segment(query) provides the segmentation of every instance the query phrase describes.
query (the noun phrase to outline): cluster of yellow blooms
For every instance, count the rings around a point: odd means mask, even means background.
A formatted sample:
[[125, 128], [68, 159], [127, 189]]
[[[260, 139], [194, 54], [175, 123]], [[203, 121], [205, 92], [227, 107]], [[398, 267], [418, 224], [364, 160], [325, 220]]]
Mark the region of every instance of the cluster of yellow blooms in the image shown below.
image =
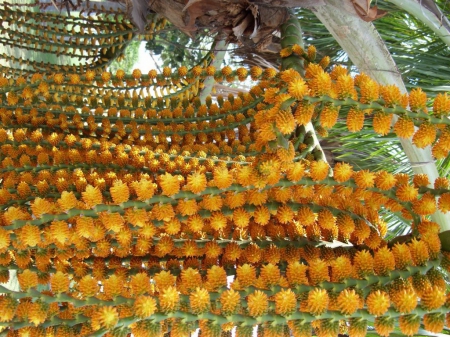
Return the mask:
[[[420, 89], [403, 96], [395, 86], [382, 87], [364, 74], [352, 78], [342, 66], [325, 73], [326, 61], [307, 65], [305, 77], [293, 70], [260, 69], [196, 67], [189, 71], [183, 66], [174, 74], [166, 67], [162, 73], [133, 71], [132, 75], [88, 72], [84, 74], [0, 78], [0, 204], [0, 282], [8, 282], [11, 270], [17, 270], [20, 292], [0, 287], [0, 328], [9, 336], [87, 336], [93, 334], [111, 336], [162, 336], [169, 330], [173, 336], [187, 336], [198, 327], [202, 336], [228, 336], [236, 325], [236, 336], [251, 336], [257, 324], [259, 336], [310, 336], [312, 332], [322, 337], [346, 333], [353, 337], [365, 336], [368, 324], [384, 337], [390, 334], [397, 321], [403, 334], [414, 335], [422, 324], [430, 332], [439, 332], [450, 323], [450, 300], [442, 271], [450, 266], [450, 255], [440, 250], [439, 225], [426, 219], [431, 213], [450, 211], [450, 181], [439, 177], [432, 188], [427, 176], [356, 170], [349, 164], [337, 163], [332, 169], [316, 152], [304, 127], [310, 123], [325, 130], [333, 127], [344, 107], [348, 130], [355, 133], [371, 123], [376, 134], [389, 134], [393, 113], [401, 116], [392, 129], [400, 137], [411, 137], [418, 148], [432, 145], [435, 157], [445, 157], [450, 149], [450, 97], [441, 94], [435, 98], [432, 113], [427, 111], [427, 98]], [[247, 93], [201, 102], [194, 96], [203, 77], [212, 76], [218, 81], [246, 80], [247, 76], [260, 81]], [[382, 214], [392, 212], [412, 224], [414, 239], [391, 244], [384, 239], [388, 229]], [[316, 51], [295, 46], [282, 51], [282, 56], [306, 53], [311, 58]], [[324, 244], [335, 240], [341, 242], [334, 249]], [[145, 95], [146, 88], [155, 88], [151, 95]]]

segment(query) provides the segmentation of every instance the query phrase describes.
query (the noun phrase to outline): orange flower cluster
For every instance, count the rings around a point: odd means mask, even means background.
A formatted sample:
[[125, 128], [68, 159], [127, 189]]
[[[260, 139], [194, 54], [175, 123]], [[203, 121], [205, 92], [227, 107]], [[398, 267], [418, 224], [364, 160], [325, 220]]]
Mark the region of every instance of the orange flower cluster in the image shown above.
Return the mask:
[[[115, 77], [107, 73], [65, 77], [61, 74], [33, 79], [33, 90], [20, 93], [1, 86], [7, 99], [1, 101], [0, 164], [0, 282], [9, 281], [9, 269], [18, 270], [19, 297], [0, 287], [0, 323], [11, 324], [7, 333], [56, 336], [102, 334], [115, 335], [160, 336], [167, 331], [183, 336], [199, 326], [206, 335], [215, 336], [236, 326], [239, 335], [251, 334], [251, 327], [270, 317], [281, 321], [276, 324], [262, 324], [257, 329], [276, 335], [292, 332], [293, 336], [307, 336], [313, 327], [319, 336], [337, 335], [344, 324], [351, 336], [364, 336], [367, 312], [375, 318], [377, 332], [386, 336], [393, 327], [391, 319], [399, 317], [401, 331], [408, 334], [416, 332], [418, 306], [427, 313], [422, 322], [430, 331], [437, 332], [444, 319], [447, 292], [445, 282], [438, 269], [441, 248], [438, 225], [425, 219], [431, 213], [450, 211], [449, 182], [439, 178], [432, 189], [426, 176], [418, 175], [410, 181], [407, 175], [354, 169], [350, 164], [338, 163], [332, 169], [313, 148], [312, 136], [303, 127], [314, 120], [324, 128], [334, 127], [343, 103], [352, 105], [346, 122], [351, 131], [358, 131], [371, 114], [376, 132], [388, 133], [392, 109], [405, 106], [405, 98], [393, 87], [380, 87], [364, 74], [352, 79], [341, 66], [325, 73], [326, 61], [318, 65], [310, 63], [304, 79], [294, 70], [224, 69], [216, 71], [213, 67], [180, 68], [176, 74], [165, 68], [163, 74], [134, 72], [130, 78], [119, 72]], [[204, 76], [213, 76], [218, 80], [244, 79], [249, 75], [262, 80], [247, 93], [201, 102], [192, 96]], [[415, 137], [418, 145], [445, 141], [445, 128], [436, 131], [432, 123], [423, 123], [414, 135], [407, 132], [426, 110], [424, 94], [416, 91], [406, 101], [419, 117], [406, 116], [396, 128], [401, 134]], [[384, 238], [388, 230], [382, 214], [387, 211], [397, 213], [411, 223], [417, 235], [407, 242], [390, 246]], [[156, 98], [135, 92], [145, 86], [157, 87], [166, 94]], [[313, 47], [305, 52], [294, 46], [289, 52], [314, 59]], [[322, 242], [340, 241], [336, 248], [316, 247]], [[439, 113], [445, 115], [446, 103], [438, 101]], [[170, 86], [179, 84], [183, 88], [177, 93], [170, 92]], [[76, 88], [86, 86], [83, 94]], [[37, 291], [42, 284], [47, 290]]]

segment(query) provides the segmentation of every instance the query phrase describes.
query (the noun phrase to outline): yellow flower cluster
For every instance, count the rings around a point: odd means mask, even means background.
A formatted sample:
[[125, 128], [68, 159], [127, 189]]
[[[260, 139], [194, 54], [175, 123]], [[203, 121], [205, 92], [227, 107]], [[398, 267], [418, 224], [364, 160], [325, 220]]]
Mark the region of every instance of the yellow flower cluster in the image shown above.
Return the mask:
[[[342, 66], [325, 73], [326, 60], [319, 65], [310, 63], [304, 79], [295, 70], [223, 69], [196, 66], [190, 71], [181, 67], [175, 75], [168, 67], [162, 73], [133, 71], [131, 77], [121, 73], [46, 76], [33, 78], [32, 88], [14, 91], [2, 86], [0, 143], [0, 204], [0, 282], [9, 281], [9, 269], [17, 269], [20, 292], [17, 296], [0, 287], [0, 323], [12, 324], [6, 330], [12, 334], [17, 322], [19, 334], [56, 336], [102, 334], [115, 335], [160, 336], [169, 331], [182, 337], [199, 326], [205, 335], [216, 336], [237, 326], [238, 335], [248, 335], [253, 325], [276, 336], [291, 331], [294, 336], [309, 336], [313, 327], [319, 336], [337, 335], [344, 326], [353, 337], [365, 335], [367, 312], [375, 318], [375, 328], [383, 336], [394, 328], [392, 319], [398, 317], [403, 333], [414, 334], [420, 321], [415, 318], [419, 308], [427, 312], [422, 323], [433, 333], [442, 328], [448, 303], [445, 280], [437, 268], [441, 254], [438, 225], [425, 218], [436, 211], [450, 211], [450, 183], [441, 177], [431, 189], [427, 176], [417, 175], [410, 182], [409, 175], [358, 170], [343, 162], [333, 166], [315, 157], [305, 126], [311, 121], [326, 129], [336, 125], [342, 105], [348, 104], [347, 123], [349, 131], [358, 132], [370, 116], [376, 133], [389, 133], [392, 110], [403, 114], [393, 129], [400, 136], [412, 136], [418, 146], [435, 145], [447, 150], [447, 130], [433, 119], [448, 114], [446, 96], [437, 97], [436, 116], [424, 122], [421, 114], [426, 114], [426, 96], [418, 90], [405, 97], [394, 87], [381, 87], [365, 75], [350, 77]], [[220, 80], [244, 79], [248, 76], [261, 80], [248, 92], [203, 103], [192, 96], [206, 75]], [[387, 227], [382, 215], [387, 211], [400, 214], [418, 234], [407, 242], [389, 246], [385, 238]], [[315, 59], [315, 49], [294, 47], [283, 52]], [[136, 91], [150, 85], [166, 92], [155, 98]], [[340, 241], [335, 249], [317, 243]], [[276, 325], [261, 322], [268, 317], [280, 320]], [[177, 94], [169, 90], [178, 84], [182, 87]], [[415, 115], [404, 109], [408, 103]], [[47, 285], [47, 290], [39, 291], [39, 285]], [[413, 123], [421, 124], [416, 132]]]

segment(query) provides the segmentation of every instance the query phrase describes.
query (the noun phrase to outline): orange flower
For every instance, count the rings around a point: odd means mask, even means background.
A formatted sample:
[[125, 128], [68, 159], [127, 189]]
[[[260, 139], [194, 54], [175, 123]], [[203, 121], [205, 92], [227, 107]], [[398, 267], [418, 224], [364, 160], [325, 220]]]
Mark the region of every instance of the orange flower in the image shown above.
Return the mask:
[[133, 306], [134, 310], [134, 312], [138, 317], [143, 319], [148, 318], [153, 315], [156, 311], [157, 310], [157, 306], [156, 302], [154, 298], [149, 296], [140, 296], [136, 298], [136, 299]]
[[369, 251], [365, 250], [361, 250], [363, 251], [359, 251], [355, 254], [354, 261], [354, 265], [356, 273], [361, 277], [364, 277], [368, 275], [372, 275], [373, 273], [373, 258]]
[[274, 297], [275, 303], [275, 313], [284, 316], [288, 316], [295, 312], [297, 304], [297, 301], [295, 293], [290, 289], [286, 289], [286, 290], [283, 289], [277, 293]]
[[441, 287], [435, 286], [430, 286], [427, 290], [423, 292], [423, 295], [421, 299], [421, 305], [427, 310], [431, 311], [439, 308], [445, 304], [446, 300], [446, 288], [442, 289]]
[[243, 264], [245, 265], [238, 266], [236, 272], [237, 279], [242, 287], [246, 287], [250, 286], [254, 284], [256, 280], [256, 271], [254, 266], [247, 264]]
[[93, 325], [96, 323], [105, 328], [110, 329], [114, 328], [118, 322], [119, 318], [119, 314], [116, 307], [108, 306], [103, 306], [105, 307], [100, 307], [96, 313], [94, 314], [93, 321]]
[[441, 332], [443, 330], [445, 323], [445, 315], [441, 313], [434, 313], [430, 314], [425, 314], [423, 318], [423, 322], [425, 329], [426, 330], [436, 334]]
[[309, 90], [308, 86], [305, 81], [301, 78], [296, 78], [289, 82], [288, 87], [288, 91], [289, 95], [298, 100], [301, 100], [304, 96], [308, 94]]
[[327, 128], [331, 128], [336, 124], [339, 114], [339, 112], [338, 107], [330, 106], [325, 106], [323, 110], [321, 111], [319, 120], [322, 127]]
[[394, 115], [390, 114], [387, 114], [379, 112], [374, 115], [373, 122], [373, 128], [375, 132], [381, 135], [385, 135], [389, 133], [391, 124], [392, 116]]
[[63, 273], [59, 270], [58, 272], [52, 275], [50, 283], [51, 287], [51, 290], [55, 293], [69, 292], [69, 287], [70, 281], [67, 275]]
[[248, 296], [247, 301], [247, 305], [248, 311], [250, 316], [256, 317], [261, 316], [267, 312], [269, 305], [268, 300], [268, 296], [260, 290], [256, 290], [256, 291]]
[[413, 135], [415, 130], [413, 121], [410, 118], [406, 117], [400, 117], [397, 121], [394, 126], [394, 132], [401, 138], [408, 138], [412, 136]]
[[362, 171], [355, 172], [353, 176], [353, 178], [355, 181], [356, 185], [360, 188], [365, 189], [370, 188], [374, 186], [375, 176], [376, 175], [368, 170], [360, 170]]
[[425, 122], [421, 124], [419, 128], [414, 135], [412, 140], [414, 145], [415, 145], [419, 148], [424, 148], [429, 145], [430, 145], [435, 141], [436, 137], [436, 130], [435, 126], [429, 123]]
[[98, 281], [95, 279], [90, 275], [85, 275], [82, 279], [78, 281], [77, 286], [78, 290], [82, 295], [86, 297], [90, 297], [94, 296], [98, 293], [99, 289]]
[[67, 211], [71, 209], [76, 207], [78, 203], [78, 201], [76, 197], [73, 192], [62, 191], [60, 199], [59, 198], [57, 202], [59, 206], [63, 211]]
[[364, 124], [364, 111], [358, 109], [352, 108], [351, 108], [347, 114], [346, 124], [349, 131], [352, 132], [357, 132], [361, 130], [363, 128]]
[[260, 277], [268, 287], [279, 284], [280, 279], [280, 272], [279, 268], [275, 265], [271, 263], [268, 264], [262, 267]]
[[204, 191], [207, 185], [207, 182], [205, 174], [200, 172], [195, 172], [193, 173], [188, 175], [187, 179], [187, 183], [185, 188], [189, 191], [195, 194], [198, 194]]
[[206, 289], [197, 287], [189, 296], [190, 305], [191, 311], [194, 314], [200, 314], [210, 310], [210, 297], [209, 293]]
[[231, 186], [233, 182], [233, 178], [231, 172], [225, 167], [216, 167], [213, 173], [215, 186], [220, 189], [226, 189]]
[[402, 333], [408, 336], [412, 336], [416, 334], [418, 331], [420, 327], [420, 316], [416, 315], [412, 314], [414, 315], [409, 315], [401, 316], [399, 320], [399, 326]]
[[434, 196], [428, 192], [424, 194], [420, 200], [414, 200], [413, 203], [413, 210], [416, 214], [421, 215], [430, 215], [436, 212], [437, 207], [436, 205], [436, 201]]
[[17, 275], [20, 287], [23, 291], [27, 291], [29, 288], [36, 287], [38, 284], [38, 277], [36, 273], [29, 270], [30, 269], [25, 269], [23, 272]]
[[375, 323], [374, 325], [377, 333], [384, 337], [388, 337], [389, 335], [394, 329], [395, 322], [393, 318], [386, 316], [387, 317], [383, 316], [382, 317], [378, 317], [375, 319]]
[[310, 175], [313, 181], [320, 181], [325, 179], [328, 175], [329, 169], [329, 167], [327, 163], [321, 160], [317, 161], [315, 161], [311, 162], [310, 169]]
[[398, 87], [394, 85], [388, 85], [386, 86], [382, 86], [381, 89], [381, 94], [386, 106], [391, 106], [400, 105], [402, 101], [402, 96]]
[[33, 247], [37, 245], [41, 240], [41, 231], [38, 226], [30, 225], [32, 224], [28, 224], [26, 225], [20, 229], [20, 233], [18, 235], [19, 240], [29, 247]]
[[178, 193], [180, 189], [180, 182], [177, 176], [173, 176], [173, 175], [167, 172], [165, 174], [159, 177], [159, 184], [162, 190], [162, 195], [172, 196]]
[[200, 232], [203, 228], [204, 224], [203, 218], [198, 214], [194, 214], [194, 215], [189, 217], [187, 221], [187, 225], [190, 230], [195, 233], [196, 233]]
[[178, 293], [177, 289], [174, 287], [170, 286], [160, 291], [159, 296], [159, 306], [161, 311], [165, 313], [171, 312], [177, 309], [179, 304], [180, 296]]
[[308, 293], [307, 304], [308, 311], [313, 315], [316, 316], [320, 315], [326, 311], [328, 307], [329, 299], [328, 292], [324, 289], [319, 288], [315, 288]]
[[354, 313], [361, 305], [361, 300], [360, 296], [356, 293], [354, 289], [346, 289], [340, 293], [337, 299], [337, 305], [339, 309], [339, 311], [345, 315], [350, 315]]
[[96, 187], [91, 186], [93, 185], [87, 185], [85, 190], [82, 194], [82, 198], [88, 208], [91, 208], [99, 204], [103, 204], [103, 197], [101, 191]]
[[427, 98], [426, 93], [420, 88], [415, 88], [413, 89], [412, 89], [409, 95], [409, 105], [411, 110], [414, 111], [421, 110], [425, 111], [428, 109], [426, 108]]
[[405, 184], [403, 184], [397, 187], [396, 194], [397, 198], [401, 201], [411, 201], [416, 199], [418, 195], [418, 189], [411, 185]]
[[417, 239], [413, 238], [411, 242], [410, 242], [408, 246], [410, 250], [413, 262], [417, 265], [424, 265], [429, 259], [429, 251], [427, 246], [425, 242], [423, 241], [418, 241]]
[[291, 134], [295, 129], [296, 125], [296, 122], [292, 113], [290, 110], [281, 110], [276, 113], [275, 120], [276, 126], [277, 128], [282, 134], [287, 135]]
[[316, 285], [322, 282], [330, 280], [328, 268], [328, 263], [323, 260], [319, 259], [315, 259], [309, 263], [309, 274], [310, 280], [312, 285]]
[[248, 227], [250, 219], [250, 214], [243, 208], [238, 208], [233, 211], [233, 221], [237, 228], [244, 228]]
[[366, 300], [367, 310], [368, 308], [369, 313], [376, 316], [380, 316], [384, 314], [389, 309], [390, 305], [390, 300], [389, 296], [386, 292], [378, 290], [377, 290], [370, 293]]
[[338, 75], [336, 82], [336, 86], [339, 100], [340, 99], [344, 99], [348, 97], [353, 98], [355, 99], [357, 95], [356, 91], [354, 87], [354, 82], [353, 78], [349, 75], [348, 74], [344, 74], [339, 76]]
[[115, 181], [114, 181], [113, 185], [110, 189], [111, 198], [115, 204], [119, 204], [127, 202], [129, 199], [130, 193], [127, 184], [123, 183], [121, 180], [117, 180]]
[[0, 227], [0, 252], [2, 252], [7, 248], [9, 247], [10, 243], [10, 236], [9, 232]]
[[443, 93], [439, 93], [435, 98], [433, 104], [433, 115], [434, 113], [437, 117], [444, 116], [450, 114], [450, 97], [446, 95], [448, 94], [447, 93], [441, 94]]
[[376, 253], [375, 251], [374, 262], [374, 269], [376, 274], [378, 275], [387, 276], [389, 272], [395, 269], [395, 259], [393, 253], [386, 247], [381, 247]]
[[222, 314], [226, 316], [233, 314], [236, 311], [240, 304], [241, 298], [240, 299], [240, 294], [236, 290], [230, 289], [223, 292], [222, 293], [220, 297], [221, 309]]
[[297, 106], [294, 116], [296, 120], [299, 125], [307, 125], [311, 120], [313, 116], [315, 108], [315, 106], [316, 105], [303, 102], [300, 102]]
[[45, 214], [51, 214], [53, 211], [54, 207], [53, 203], [52, 203], [47, 200], [38, 197], [38, 198], [35, 199], [30, 208], [34, 215], [38, 218]]

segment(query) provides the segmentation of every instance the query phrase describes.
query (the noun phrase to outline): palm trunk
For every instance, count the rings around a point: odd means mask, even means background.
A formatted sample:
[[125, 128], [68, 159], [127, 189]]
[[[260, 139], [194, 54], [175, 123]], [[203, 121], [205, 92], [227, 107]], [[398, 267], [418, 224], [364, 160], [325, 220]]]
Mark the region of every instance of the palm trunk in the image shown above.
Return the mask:
[[[327, 0], [327, 5], [315, 7], [313, 11], [319, 19], [327, 28], [333, 36], [347, 53], [354, 64], [358, 67], [360, 71], [369, 75], [381, 84], [385, 85], [392, 84], [398, 86], [401, 92], [406, 93], [406, 88], [397, 67], [386, 46], [372, 23], [363, 21], [357, 14], [353, 6], [349, 0], [344, 1], [340, 0]], [[411, 139], [404, 139], [400, 138], [401, 145], [411, 164], [414, 174], [427, 174], [432, 184], [439, 176], [430, 148], [420, 149], [413, 145]], [[437, 222], [441, 228], [441, 232], [450, 230], [450, 216], [438, 211], [431, 216], [433, 221]], [[398, 119], [395, 115], [394, 122]]]

